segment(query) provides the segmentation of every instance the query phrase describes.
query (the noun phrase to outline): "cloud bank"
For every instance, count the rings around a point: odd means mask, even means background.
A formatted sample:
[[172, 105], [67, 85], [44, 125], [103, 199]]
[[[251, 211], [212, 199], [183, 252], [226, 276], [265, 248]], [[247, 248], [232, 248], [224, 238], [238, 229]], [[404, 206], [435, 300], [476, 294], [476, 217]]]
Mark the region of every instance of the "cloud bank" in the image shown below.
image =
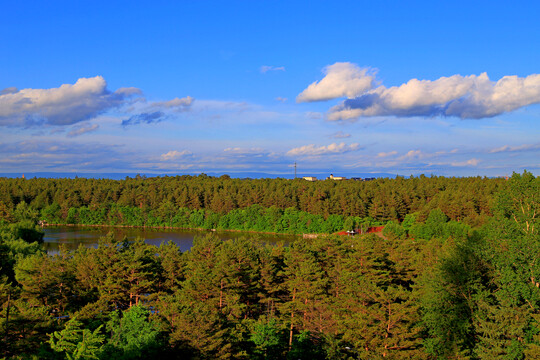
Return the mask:
[[313, 144], [303, 146], [289, 150], [285, 155], [292, 156], [314, 156], [334, 154], [341, 154], [353, 151], [361, 150], [359, 143], [355, 143], [348, 145], [342, 142], [341, 144], [333, 143], [327, 146], [320, 146], [318, 147]]
[[103, 77], [97, 76], [92, 78], [79, 78], [75, 84], [64, 84], [57, 88], [43, 89], [28, 89], [18, 90], [14, 88], [4, 89], [0, 95], [0, 125], [9, 126], [28, 126], [40, 124], [59, 125], [69, 125], [93, 118], [106, 111], [123, 105], [127, 99], [133, 95], [142, 93], [138, 88], [121, 88], [113, 92], [107, 90], [107, 84]]
[[387, 88], [383, 85], [375, 86], [374, 74], [367, 68], [362, 68], [350, 63], [337, 63], [326, 68], [326, 75], [323, 79], [308, 86], [297, 98], [297, 102], [326, 100], [344, 97], [348, 97], [342, 103], [331, 108], [327, 116], [329, 120], [344, 120], [375, 116], [389, 116], [404, 117], [423, 116], [427, 117], [440, 116], [450, 116], [465, 119], [476, 119], [492, 117], [533, 104], [540, 103], [540, 74], [533, 74], [523, 78], [516, 76], [505, 76], [496, 82], [489, 79], [486, 73], [478, 75], [442, 77], [436, 80], [424, 80], [412, 79], [404, 84]]

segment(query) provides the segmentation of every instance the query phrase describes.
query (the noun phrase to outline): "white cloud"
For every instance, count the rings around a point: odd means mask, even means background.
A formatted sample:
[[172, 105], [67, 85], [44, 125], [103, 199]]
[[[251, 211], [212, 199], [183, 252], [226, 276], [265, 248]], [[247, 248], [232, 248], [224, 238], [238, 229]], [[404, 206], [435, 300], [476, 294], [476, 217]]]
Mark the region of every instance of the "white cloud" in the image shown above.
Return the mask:
[[94, 125], [88, 124], [86, 124], [81, 126], [77, 126], [70, 131], [67, 135], [69, 137], [74, 137], [82, 135], [90, 132], [95, 131], [99, 128], [99, 124], [92, 124]]
[[341, 144], [334, 143], [327, 146], [316, 146], [312, 144], [292, 149], [288, 151], [286, 155], [291, 156], [313, 156], [333, 154], [340, 154], [359, 150], [361, 149], [359, 144], [355, 143], [348, 145], [342, 142]]
[[511, 146], [507, 145], [497, 148], [492, 149], [488, 152], [491, 153], [512, 152], [529, 151], [540, 150], [540, 144], [524, 144], [526, 145], [515, 146]]
[[[531, 104], [540, 103], [540, 74], [535, 74], [522, 78], [515, 76], [505, 76], [496, 82], [491, 81], [486, 73], [478, 75], [442, 77], [434, 81], [413, 79], [402, 85], [388, 88], [381, 86], [354, 94], [344, 94], [348, 99], [330, 109], [328, 116], [328, 120], [340, 120], [355, 119], [360, 117], [379, 116], [387, 115], [401, 117], [424, 116], [453, 116], [461, 118], [477, 119], [496, 116]], [[340, 90], [345, 84], [335, 86], [336, 95]]]
[[193, 154], [191, 151], [185, 150], [181, 151], [173, 150], [161, 155], [160, 158], [163, 161], [170, 161], [177, 160], [184, 157], [189, 156]]
[[373, 88], [375, 77], [375, 71], [365, 68], [361, 68], [354, 64], [348, 62], [338, 63], [328, 66], [324, 69], [325, 77], [321, 80], [310, 85], [301, 93], [297, 97], [297, 102], [310, 102], [326, 100], [342, 97], [347, 97], [351, 98], [359, 95]]
[[284, 97], [276, 97], [275, 100], [278, 101], [282, 102], [286, 102], [288, 99]]
[[139, 89], [133, 88], [121, 88], [114, 92], [107, 91], [106, 82], [103, 77], [98, 76], [91, 78], [79, 78], [75, 84], [64, 84], [57, 88], [43, 89], [25, 89], [17, 91], [14, 87], [6, 89], [0, 96], [0, 125], [25, 126], [40, 124], [61, 125], [69, 125], [93, 118], [110, 109], [123, 105], [129, 96], [141, 93]]
[[260, 72], [264, 74], [270, 71], [285, 71], [285, 67], [283, 66], [270, 66], [264, 65], [260, 67]]

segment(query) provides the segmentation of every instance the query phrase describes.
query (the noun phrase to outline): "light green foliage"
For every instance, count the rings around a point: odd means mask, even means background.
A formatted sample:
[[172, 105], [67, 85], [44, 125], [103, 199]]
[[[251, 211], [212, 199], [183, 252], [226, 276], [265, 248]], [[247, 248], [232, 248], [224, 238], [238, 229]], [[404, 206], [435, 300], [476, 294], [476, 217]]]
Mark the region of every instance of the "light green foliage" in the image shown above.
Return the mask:
[[55, 224], [56, 223], [62, 223], [61, 212], [61, 208], [59, 204], [55, 202], [51, 204], [46, 206], [46, 207], [42, 209], [41, 214], [42, 219], [49, 223]]
[[408, 232], [411, 227], [416, 223], [416, 215], [414, 214], [407, 214], [404, 219], [401, 225], [402, 226], [404, 230]]
[[279, 359], [281, 355], [280, 352], [280, 348], [283, 343], [283, 331], [278, 325], [275, 319], [266, 320], [266, 317], [261, 317], [254, 325], [249, 339], [254, 343], [256, 356], [261, 359]]
[[13, 215], [16, 221], [20, 222], [21, 221], [30, 221], [34, 223], [34, 224], [38, 222], [39, 212], [31, 207], [25, 202], [24, 201], [19, 203], [16, 207], [14, 212]]
[[75, 318], [73, 318], [67, 322], [64, 329], [59, 332], [55, 332], [49, 336], [49, 343], [53, 351], [65, 354], [66, 358], [70, 360], [97, 360], [101, 359], [102, 347], [105, 337], [101, 332], [102, 325], [93, 331], [83, 328], [83, 324]]
[[150, 358], [158, 351], [161, 344], [159, 337], [160, 333], [158, 324], [153, 321], [149, 318], [149, 312], [141, 306], [134, 306], [120, 314], [119, 310], [111, 313], [111, 317], [107, 324], [107, 330], [111, 335], [110, 339], [104, 348], [106, 354], [108, 359], [131, 359]]

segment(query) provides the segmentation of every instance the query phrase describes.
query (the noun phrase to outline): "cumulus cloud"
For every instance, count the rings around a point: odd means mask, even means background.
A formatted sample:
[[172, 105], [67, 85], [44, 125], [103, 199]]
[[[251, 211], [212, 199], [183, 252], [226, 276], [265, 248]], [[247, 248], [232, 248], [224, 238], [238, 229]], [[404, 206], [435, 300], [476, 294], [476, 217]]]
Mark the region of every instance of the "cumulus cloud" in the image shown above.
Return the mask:
[[66, 135], [69, 137], [74, 137], [82, 135], [86, 133], [92, 132], [97, 130], [100, 126], [97, 124], [92, 124], [94, 125], [88, 124], [86, 124], [81, 126], [77, 126], [73, 129]]
[[285, 71], [285, 67], [283, 66], [270, 66], [264, 65], [260, 67], [260, 72], [264, 74], [270, 71]]
[[191, 156], [193, 154], [191, 151], [185, 150], [181, 151], [173, 150], [161, 155], [160, 158], [163, 161], [170, 161], [179, 159], [187, 156]]
[[284, 97], [276, 97], [275, 100], [278, 101], [282, 102], [286, 102], [288, 99]]
[[333, 143], [327, 146], [317, 146], [312, 144], [303, 146], [302, 147], [294, 148], [287, 152], [287, 156], [314, 156], [334, 154], [341, 154], [354, 151], [360, 150], [361, 148], [359, 144], [355, 143], [348, 145], [342, 142], [341, 144]]
[[339, 62], [328, 66], [323, 70], [326, 75], [323, 79], [310, 85], [301, 93], [297, 97], [296, 102], [310, 102], [328, 100], [343, 97], [351, 98], [363, 93], [373, 88], [375, 80], [375, 71], [367, 68], [361, 68], [354, 64], [347, 62]]
[[143, 113], [131, 116], [130, 118], [123, 120], [121, 125], [124, 127], [144, 123], [148, 124], [161, 122], [166, 116], [162, 111], [157, 111], [150, 113]]
[[5, 89], [0, 95], [0, 125], [17, 126], [28, 126], [38, 124], [63, 125], [69, 125], [93, 118], [106, 111], [123, 105], [130, 96], [142, 93], [138, 88], [122, 88], [112, 92], [108, 90], [105, 79], [100, 76], [90, 78], [79, 78], [75, 84], [64, 84], [57, 88], [43, 89], [26, 89], [18, 90], [14, 88]]
[[335, 86], [335, 95], [340, 93], [348, 98], [340, 104], [331, 108], [328, 115], [328, 120], [339, 120], [356, 119], [360, 117], [383, 116], [409, 117], [416, 116], [451, 116], [466, 119], [478, 119], [496, 116], [531, 104], [540, 103], [540, 74], [534, 74], [523, 78], [516, 76], [506, 76], [495, 82], [490, 80], [486, 72], [479, 75], [441, 77], [435, 81], [412, 79], [401, 85], [388, 88], [382, 85], [372, 89], [344, 94], [342, 88], [346, 87], [347, 81]]

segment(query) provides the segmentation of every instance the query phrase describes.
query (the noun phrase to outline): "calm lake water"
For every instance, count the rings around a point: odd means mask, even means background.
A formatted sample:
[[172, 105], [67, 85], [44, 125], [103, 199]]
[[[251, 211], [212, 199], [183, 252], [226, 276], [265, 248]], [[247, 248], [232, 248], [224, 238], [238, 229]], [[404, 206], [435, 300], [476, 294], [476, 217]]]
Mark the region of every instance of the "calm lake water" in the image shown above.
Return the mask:
[[74, 250], [78, 248], [81, 244], [88, 247], [97, 247], [99, 238], [106, 235], [110, 232], [114, 233], [116, 239], [121, 240], [126, 236], [128, 240], [139, 237], [144, 238], [147, 243], [158, 246], [162, 243], [171, 241], [177, 244], [182, 252], [189, 250], [193, 244], [193, 239], [197, 236], [204, 236], [212, 233], [224, 240], [233, 239], [241, 237], [252, 238], [264, 243], [278, 243], [283, 242], [286, 244], [295, 240], [298, 236], [286, 235], [275, 235], [234, 232], [216, 232], [192, 230], [166, 229], [121, 228], [109, 227], [83, 227], [59, 226], [57, 227], [46, 227], [42, 230], [45, 232], [43, 247], [51, 254], [57, 253], [61, 244], [65, 245], [67, 249]]

